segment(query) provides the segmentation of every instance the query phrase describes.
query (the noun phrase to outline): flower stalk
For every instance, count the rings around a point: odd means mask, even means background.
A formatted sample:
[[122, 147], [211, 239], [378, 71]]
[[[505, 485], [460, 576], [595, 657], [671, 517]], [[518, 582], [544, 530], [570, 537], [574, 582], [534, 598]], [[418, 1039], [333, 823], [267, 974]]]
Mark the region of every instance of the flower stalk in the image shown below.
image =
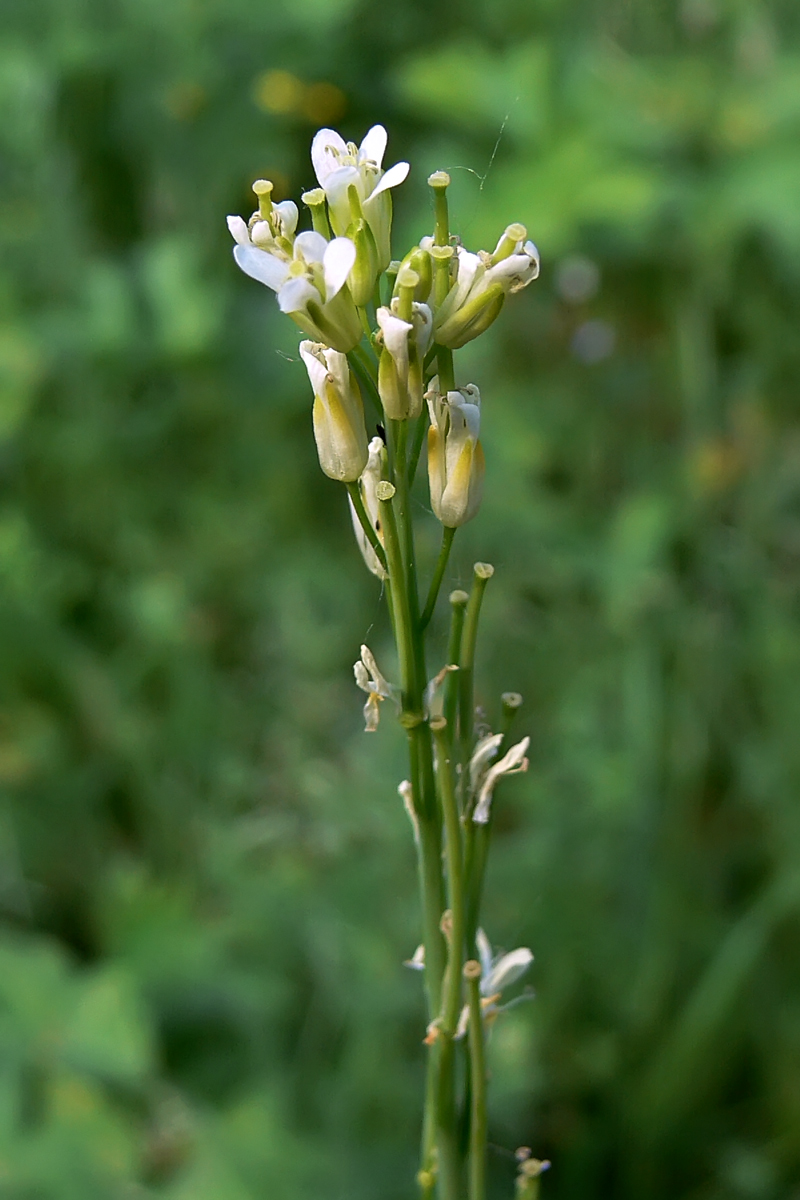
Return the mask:
[[[399, 790], [411, 821], [418, 860], [422, 944], [408, 964], [425, 974], [427, 1063], [418, 1187], [423, 1200], [486, 1200], [487, 1088], [486, 1044], [489, 1027], [502, 1012], [499, 993], [518, 979], [533, 959], [526, 947], [494, 957], [479, 921], [496, 788], [504, 776], [526, 770], [528, 738], [508, 746], [510, 726], [521, 701], [514, 693], [504, 694], [498, 734], [475, 731], [475, 669], [479, 619], [491, 565], [475, 563], [470, 591], [452, 590], [446, 648], [439, 645], [434, 616], [447, 573], [456, 530], [479, 512], [483, 483], [480, 392], [472, 382], [457, 385], [454, 352], [488, 328], [509, 296], [536, 278], [540, 261], [523, 225], [508, 224], [492, 253], [451, 245], [447, 172], [435, 172], [428, 181], [433, 193], [434, 229], [398, 261], [391, 258], [392, 192], [409, 174], [407, 162], [383, 170], [387, 131], [375, 125], [358, 145], [325, 128], [313, 138], [312, 159], [319, 186], [301, 196], [314, 229], [297, 234], [298, 210], [292, 201], [273, 202], [271, 182], [261, 180], [253, 187], [259, 206], [249, 219], [229, 217], [235, 259], [242, 272], [276, 292], [279, 307], [307, 334], [300, 351], [313, 390], [313, 429], [322, 470], [348, 497], [354, 533], [365, 564], [385, 590], [399, 671], [399, 687], [384, 675], [371, 648], [363, 645], [354, 669], [367, 731], [380, 733], [380, 716], [396, 712], [407, 740], [409, 771]], [[414, 515], [427, 507], [411, 496], [426, 439], [430, 507], [441, 526], [441, 548], [435, 562], [419, 562]], [[543, 1164], [520, 1166], [519, 1196], [533, 1197]], [[361, 396], [367, 396], [378, 417], [377, 432], [366, 424]], [[420, 578], [428, 576], [424, 603], [420, 606]], [[459, 1065], [459, 1045], [466, 1049], [466, 1070]], [[438, 663], [429, 681], [428, 656]]]

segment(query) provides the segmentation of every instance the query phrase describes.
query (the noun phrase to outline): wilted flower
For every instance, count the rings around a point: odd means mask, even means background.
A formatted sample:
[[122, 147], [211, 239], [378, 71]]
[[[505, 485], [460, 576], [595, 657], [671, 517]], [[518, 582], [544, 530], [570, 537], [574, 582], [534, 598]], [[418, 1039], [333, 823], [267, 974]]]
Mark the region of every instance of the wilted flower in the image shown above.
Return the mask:
[[[379, 540], [383, 545], [384, 537], [380, 520], [380, 509], [376, 489], [382, 478], [382, 458], [384, 450], [384, 444], [381, 438], [376, 436], [369, 443], [367, 464], [358, 482], [365, 511]], [[381, 580], [387, 579], [388, 575], [378, 558], [363, 529], [352, 502], [348, 497], [355, 536], [365, 562], [370, 571]]]
[[529, 764], [526, 754], [530, 741], [530, 737], [525, 737], [522, 741], [511, 747], [501, 760], [487, 769], [481, 780], [477, 800], [472, 819], [479, 824], [486, 824], [489, 819], [494, 788], [502, 776], [525, 772]]
[[377, 124], [369, 130], [359, 147], [344, 140], [336, 131], [326, 128], [318, 131], [312, 142], [311, 157], [318, 181], [327, 196], [332, 229], [335, 234], [344, 234], [353, 220], [362, 214], [371, 229], [376, 245], [378, 271], [384, 271], [390, 262], [391, 199], [389, 189], [405, 181], [410, 165], [405, 162], [396, 164], [384, 173], [382, 163], [387, 141], [387, 133], [383, 126]]
[[365, 731], [372, 732], [378, 728], [380, 713], [380, 703], [388, 698], [396, 701], [397, 693], [395, 688], [387, 681], [380, 671], [372, 653], [366, 645], [361, 645], [361, 659], [354, 664], [354, 673], [357, 686], [369, 696], [364, 706]]
[[[534, 960], [532, 952], [527, 947], [520, 947], [506, 954], [493, 955], [490, 942], [482, 929], [477, 929], [476, 942], [480, 958], [481, 968], [480, 986], [482, 1015], [487, 1024], [491, 1024], [503, 1009], [497, 1002], [501, 997], [502, 992], [520, 979]], [[469, 1019], [469, 1008], [465, 1005], [461, 1013], [455, 1037], [463, 1037], [467, 1030]]]
[[539, 275], [539, 256], [534, 242], [525, 240], [527, 233], [524, 225], [515, 224], [508, 227], [492, 255], [484, 251], [474, 254], [459, 246], [456, 278], [450, 290], [434, 315], [434, 337], [437, 343], [456, 350], [486, 330], [498, 316], [508, 292], [520, 291]]
[[[355, 246], [348, 238], [338, 237], [329, 242], [317, 231], [306, 231], [296, 237], [290, 252], [275, 243], [268, 251], [249, 243], [236, 242], [234, 257], [241, 271], [276, 291], [280, 310], [287, 313], [312, 340], [324, 343], [343, 353], [350, 351], [360, 340], [362, 330], [355, 306], [345, 284], [355, 259]], [[236, 227], [231, 230], [235, 239], [242, 229]]]
[[477, 513], [482, 497], [485, 462], [479, 437], [480, 425], [480, 391], [475, 385], [467, 385], [459, 390], [449, 391], [446, 397], [439, 391], [438, 377], [434, 377], [426, 394], [432, 421], [428, 433], [428, 464], [431, 505], [438, 519], [447, 527], [456, 528], [470, 520]]
[[355, 482], [361, 474], [368, 460], [367, 440], [361, 395], [345, 355], [320, 343], [302, 340], [299, 349], [314, 392], [313, 425], [320, 464], [324, 473], [331, 478], [344, 482]]

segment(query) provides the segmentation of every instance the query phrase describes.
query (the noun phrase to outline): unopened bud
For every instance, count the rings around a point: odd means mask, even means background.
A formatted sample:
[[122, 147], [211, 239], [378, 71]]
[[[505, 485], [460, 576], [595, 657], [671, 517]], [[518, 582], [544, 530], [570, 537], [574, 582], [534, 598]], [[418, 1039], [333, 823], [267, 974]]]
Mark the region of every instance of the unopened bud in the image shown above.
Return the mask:
[[428, 432], [428, 469], [431, 505], [435, 514], [445, 527], [456, 528], [466, 523], [475, 515], [481, 502], [485, 467], [484, 455], [479, 439], [480, 417], [480, 392], [473, 384], [443, 396], [435, 388], [427, 393], [431, 422]]
[[484, 332], [495, 321], [501, 310], [505, 301], [506, 289], [499, 283], [495, 283], [468, 301], [441, 325], [435, 334], [438, 343], [452, 349], [458, 349]]
[[368, 451], [362, 401], [358, 387], [344, 354], [318, 343], [303, 341], [300, 345], [300, 353], [307, 370], [314, 391], [313, 426], [320, 464], [326, 476], [343, 482], [356, 482], [359, 478], [368, 462]]

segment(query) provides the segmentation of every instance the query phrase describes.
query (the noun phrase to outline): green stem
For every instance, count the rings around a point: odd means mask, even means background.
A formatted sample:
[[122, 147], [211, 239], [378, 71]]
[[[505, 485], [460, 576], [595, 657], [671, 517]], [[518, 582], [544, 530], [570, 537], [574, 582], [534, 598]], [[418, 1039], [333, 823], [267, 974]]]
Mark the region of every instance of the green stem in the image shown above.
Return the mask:
[[425, 606], [420, 619], [419, 626], [420, 632], [424, 631], [430, 621], [433, 614], [444, 574], [448, 563], [453, 540], [456, 530], [444, 525], [441, 547], [434, 573], [430, 586]]
[[437, 358], [438, 366], [439, 388], [442, 394], [446, 396], [449, 391], [455, 390], [455, 383], [453, 357], [453, 352], [449, 348], [441, 346], [437, 346]]
[[[466, 605], [469, 598], [467, 593], [459, 589], [450, 593], [451, 617], [447, 656], [447, 663], [460, 667], [462, 635]], [[459, 689], [458, 672], [450, 672], [445, 681], [444, 715], [452, 732], [451, 736], [455, 739]]]
[[371, 341], [373, 330], [370, 324], [368, 313], [364, 307], [359, 306], [357, 311], [364, 331], [366, 335], [368, 343], [372, 344]]
[[439, 1036], [441, 1044], [438, 1087], [439, 1149], [443, 1196], [461, 1197], [460, 1158], [458, 1150], [457, 1115], [455, 1099], [455, 1035], [461, 1006], [462, 972], [465, 927], [461, 830], [453, 779], [452, 752], [445, 719], [439, 718], [429, 723], [434, 736], [437, 789], [444, 817], [447, 873], [447, 896], [450, 914], [448, 945], [448, 962], [443, 989]]
[[440, 923], [443, 906], [440, 839], [433, 778], [430, 730], [423, 719], [421, 689], [417, 671], [418, 659], [415, 636], [409, 608], [405, 574], [393, 501], [397, 491], [391, 483], [383, 480], [377, 487], [384, 536], [401, 673], [402, 711], [401, 721], [408, 733], [412, 796], [418, 820], [420, 837], [419, 856], [420, 885], [423, 915], [423, 938], [426, 960], [425, 978], [430, 1017], [438, 1014], [444, 954]]
[[408, 471], [409, 487], [412, 487], [415, 479], [418, 464], [423, 444], [428, 426], [427, 413], [424, 409], [418, 418], [409, 459]]
[[469, 1149], [468, 1200], [485, 1200], [486, 1190], [487, 1104], [487, 1088], [484, 1035], [480, 988], [480, 963], [471, 959], [465, 966], [464, 975], [467, 980], [469, 1015], [468, 1041], [469, 1045], [471, 1088], [471, 1111]]
[[464, 927], [463, 867], [461, 827], [453, 780], [452, 752], [445, 718], [436, 718], [430, 723], [434, 738], [437, 788], [443, 813], [446, 839], [445, 848], [447, 871], [447, 896], [450, 913], [450, 929], [448, 963], [442, 1007], [441, 1035], [452, 1038], [457, 1026], [461, 1003]]
[[478, 623], [486, 584], [493, 573], [493, 567], [489, 564], [479, 562], [474, 565], [473, 583], [466, 611], [462, 641], [460, 669], [458, 673], [459, 683], [459, 724], [465, 784], [467, 777], [466, 773], [472, 749], [474, 717], [474, 662]]
[[[466, 923], [467, 953], [474, 953], [475, 943], [487, 864], [495, 805], [491, 805], [488, 822], [477, 825], [470, 820], [465, 831], [465, 878], [467, 882], [466, 906], [467, 910]], [[504, 693], [502, 697], [502, 715], [499, 732], [504, 736], [498, 748], [496, 758], [501, 757], [507, 747], [508, 737], [516, 716], [522, 703], [522, 697], [517, 693]]]
[[358, 483], [352, 482], [346, 485], [352, 504], [364, 533], [384, 571], [388, 570], [386, 555], [382, 544], [366, 512]]

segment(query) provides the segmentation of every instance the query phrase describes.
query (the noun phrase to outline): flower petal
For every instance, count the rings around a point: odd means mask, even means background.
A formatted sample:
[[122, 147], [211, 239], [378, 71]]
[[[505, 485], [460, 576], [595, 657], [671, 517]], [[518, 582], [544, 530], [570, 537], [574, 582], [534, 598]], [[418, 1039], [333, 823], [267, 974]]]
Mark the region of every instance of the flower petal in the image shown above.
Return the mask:
[[323, 263], [326, 248], [328, 244], [322, 234], [312, 230], [303, 232], [296, 238], [294, 245], [294, 252], [295, 258], [300, 257], [307, 263]]
[[291, 314], [305, 310], [310, 301], [320, 304], [319, 292], [306, 278], [296, 277], [287, 280], [279, 289], [277, 298], [279, 306], [282, 312]]
[[326, 178], [340, 166], [339, 155], [348, 155], [347, 146], [340, 134], [331, 129], [323, 128], [318, 131], [312, 140], [311, 155], [312, 163], [320, 186], [325, 187]]
[[356, 253], [356, 247], [350, 239], [345, 237], [333, 238], [324, 252], [323, 267], [326, 294], [325, 299], [327, 303], [337, 295], [346, 281], [355, 261]]
[[295, 231], [298, 223], [299, 215], [297, 204], [290, 200], [285, 200], [274, 205], [275, 211], [279, 214], [284, 236], [291, 238]]
[[328, 372], [325, 362], [321, 360], [317, 353], [324, 349], [323, 345], [309, 340], [303, 340], [299, 346], [299, 352], [307, 370], [313, 391], [315, 396], [323, 396]]
[[359, 148], [358, 159], [359, 164], [363, 162], [372, 162], [380, 169], [388, 140], [387, 130], [381, 125], [377, 124], [370, 129], [363, 139]]
[[251, 244], [247, 224], [240, 215], [230, 215], [226, 217], [229, 230], [236, 243], [243, 246]]
[[384, 306], [378, 309], [376, 315], [378, 323], [383, 335], [384, 345], [395, 362], [407, 363], [408, 357], [408, 339], [413, 330], [412, 324], [401, 319]]
[[382, 177], [378, 184], [372, 192], [368, 201], [373, 199], [383, 192], [402, 183], [408, 175], [410, 168], [410, 164], [406, 162], [400, 162], [391, 167]]
[[481, 927], [476, 932], [476, 944], [478, 949], [482, 970], [483, 977], [488, 977], [492, 971], [493, 958], [491, 945], [487, 936]]
[[353, 668], [354, 672], [355, 681], [358, 687], [363, 691], [370, 693], [372, 689], [369, 674], [361, 659], [355, 663]]
[[530, 949], [521, 947], [501, 957], [486, 978], [481, 981], [481, 991], [486, 996], [501, 992], [519, 979], [533, 962], [534, 957]]
[[286, 280], [289, 272], [288, 264], [275, 256], [255, 247], [237, 244], [234, 248], [233, 252], [236, 263], [243, 272], [252, 278], [276, 291], [280, 289]]

